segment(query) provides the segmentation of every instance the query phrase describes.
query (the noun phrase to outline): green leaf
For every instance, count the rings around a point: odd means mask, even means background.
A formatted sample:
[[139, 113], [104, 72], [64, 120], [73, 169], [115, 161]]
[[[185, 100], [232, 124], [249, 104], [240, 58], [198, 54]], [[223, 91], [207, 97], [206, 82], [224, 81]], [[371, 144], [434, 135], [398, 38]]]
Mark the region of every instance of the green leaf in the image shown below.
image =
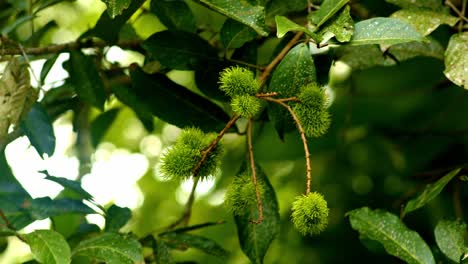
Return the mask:
[[171, 69], [184, 70], [192, 70], [203, 67], [210, 62], [216, 62], [218, 59], [217, 50], [204, 40], [197, 35], [188, 32], [167, 30], [156, 33], [143, 42], [142, 47], [147, 51], [151, 58], [158, 60], [162, 65]]
[[172, 264], [174, 261], [170, 252], [168, 245], [161, 239], [156, 239], [158, 240], [154, 240], [153, 248], [154, 254], [156, 258], [156, 263]]
[[122, 235], [115, 233], [104, 233], [80, 242], [74, 249], [72, 253], [73, 259], [77, 256], [85, 256], [93, 260], [105, 262], [109, 264], [126, 264], [143, 263], [142, 246], [132, 235]]
[[123, 10], [127, 9], [129, 6], [131, 2], [131, 0], [101, 0], [106, 4], [107, 8], [107, 12], [112, 19], [113, 19], [117, 16], [122, 14]]
[[33, 255], [35, 259], [41, 263], [54, 264], [66, 264], [70, 263], [71, 253], [70, 247], [65, 239], [58, 233], [52, 230], [37, 230], [31, 233], [23, 235], [22, 236], [30, 247]]
[[195, 248], [201, 250], [207, 254], [219, 257], [226, 257], [229, 253], [219, 245], [219, 244], [212, 240], [201, 236], [185, 233], [174, 232], [170, 232], [164, 234], [159, 237], [164, 240], [166, 243], [171, 245], [176, 248], [180, 248], [184, 249], [189, 248]]
[[259, 34], [263, 36], [268, 36], [268, 31], [264, 24], [265, 22], [265, 12], [264, 7], [250, 4], [248, 1], [230, 0], [198, 0], [199, 2], [212, 9], [228, 17], [246, 25], [252, 28]]
[[28, 210], [33, 219], [40, 220], [53, 216], [65, 214], [69, 213], [90, 214], [96, 213], [95, 211], [85, 204], [80, 200], [71, 199], [65, 198], [53, 200], [48, 197], [40, 197], [42, 198], [37, 198], [30, 201], [30, 205], [22, 206]]
[[312, 18], [313, 23], [318, 27], [322, 25], [341, 9], [350, 0], [324, 0], [319, 9]]
[[420, 33], [424, 36], [426, 36], [433, 32], [439, 26], [443, 24], [454, 26], [458, 22], [458, 18], [452, 16], [438, 11], [429, 10], [425, 9], [403, 9], [396, 12], [391, 15], [392, 18], [397, 18], [407, 23], [412, 26]]
[[414, 41], [423, 41], [424, 37], [412, 27], [406, 23], [400, 20], [395, 18], [378, 17], [361, 21], [355, 24], [355, 29], [353, 37], [351, 40], [350, 45], [356, 45], [379, 44], [390, 45]]
[[232, 19], [227, 19], [223, 24], [220, 33], [220, 38], [221, 42], [225, 48], [239, 48], [245, 44], [245, 43], [250, 41], [254, 39], [258, 34], [251, 28], [247, 26]]
[[104, 85], [97, 68], [92, 59], [79, 51], [72, 51], [70, 54], [70, 58], [68, 62], [65, 66], [70, 75], [70, 82], [74, 87], [79, 97], [85, 102], [102, 110], [106, 99], [106, 95]]
[[216, 225], [224, 224], [224, 221], [220, 221], [222, 222], [209, 222], [195, 225], [183, 227], [177, 228], [170, 231], [164, 232], [159, 234], [161, 235], [172, 232], [175, 233], [181, 233], [195, 230], [199, 229]]
[[[316, 81], [316, 72], [314, 62], [306, 44], [301, 43], [292, 48], [273, 72], [268, 88], [268, 92], [278, 92], [281, 98], [285, 98], [299, 95], [301, 87]], [[283, 137], [284, 132], [293, 131], [295, 127], [293, 120], [288, 111], [282, 107], [275, 104], [270, 104], [270, 113], [276, 128], [281, 138]]]
[[430, 42], [410, 42], [393, 45], [389, 48], [388, 52], [394, 56], [399, 62], [406, 60], [416, 57], [421, 56], [428, 57], [432, 57], [440, 60], [444, 60], [444, 49], [440, 43], [431, 37], [426, 37]]
[[118, 232], [120, 229], [122, 227], [129, 221], [132, 215], [131, 210], [128, 208], [124, 208], [114, 205], [113, 205], [107, 210], [106, 214], [106, 218], [105, 231], [110, 232]]
[[468, 32], [461, 33], [455, 34], [450, 38], [445, 54], [445, 68], [444, 73], [447, 78], [457, 85], [466, 89], [468, 89], [468, 56], [465, 55], [468, 54]]
[[[150, 75], [145, 73], [140, 69], [136, 68], [130, 72], [133, 88], [130, 92], [134, 98], [154, 115], [167, 122], [182, 128], [187, 127], [196, 126], [206, 132], [222, 130], [230, 118], [220, 107], [208, 100], [190, 91], [184, 87], [176, 84], [164, 75], [159, 73]], [[175, 107], [178, 111], [173, 111]]]
[[58, 58], [60, 54], [57, 54], [46, 60], [41, 70], [40, 77], [41, 84], [42, 83], [44, 83], [47, 76]]
[[81, 184], [79, 181], [71, 180], [66, 178], [60, 177], [51, 176], [47, 171], [39, 171], [42, 173], [46, 175], [45, 179], [55, 182], [59, 184], [66, 189], [71, 191], [79, 195], [79, 199], [80, 198], [88, 200], [92, 200], [92, 195], [82, 188]]
[[294, 22], [283, 16], [275, 16], [276, 25], [277, 29], [277, 36], [278, 38], [282, 38], [286, 33], [290, 31], [297, 32], [303, 32], [309, 35], [314, 35], [311, 31], [304, 27], [299, 25]]
[[431, 184], [427, 185], [422, 193], [421, 193], [415, 198], [409, 201], [405, 206], [403, 211], [403, 215], [418, 209], [422, 207], [437, 196], [448, 183], [453, 178], [457, 175], [460, 169], [455, 169], [450, 172], [436, 182]]
[[25, 134], [28, 138], [33, 146], [42, 158], [44, 154], [47, 154], [49, 157], [53, 155], [55, 148], [56, 140], [53, 128], [52, 123], [46, 111], [43, 106], [39, 103], [35, 103], [32, 108], [21, 123], [21, 127]]
[[[197, 88], [204, 94], [210, 98], [215, 100], [227, 102], [230, 101], [230, 97], [227, 96], [224, 92], [219, 89], [219, 75], [221, 71], [228, 67], [233, 65], [224, 62], [220, 62], [216, 63], [212, 63], [208, 64], [204, 67], [196, 69], [195, 74], [195, 80]], [[236, 49], [235, 51], [240, 50]]]
[[173, 30], [180, 30], [195, 33], [197, 28], [196, 25], [196, 21], [194, 16], [191, 10], [187, 4], [183, 1], [162, 1], [151, 1], [151, 7], [150, 5], [151, 12], [155, 14], [158, 18], [168, 29]]
[[465, 247], [464, 236], [467, 231], [467, 226], [465, 222], [459, 221], [451, 221], [443, 220], [438, 222], [434, 232], [437, 245], [446, 256], [454, 262], [459, 263], [463, 254], [468, 252], [468, 248]]
[[292, 12], [305, 10], [307, 6], [307, 0], [290, 0], [286, 1], [282, 0], [272, 0], [267, 3], [266, 8], [266, 19], [267, 21], [271, 20], [277, 15], [284, 15]]
[[354, 32], [354, 23], [350, 14], [350, 8], [351, 7], [347, 6], [342, 9], [339, 13], [326, 22], [317, 33], [323, 39], [325, 35], [331, 33], [340, 42], [349, 42]]
[[[119, 15], [113, 18], [111, 18], [108, 12], [103, 12], [101, 16], [95, 26], [90, 30], [85, 33], [81, 36], [82, 38], [94, 36], [102, 39], [108, 42], [112, 43], [118, 40], [120, 30], [127, 21], [140, 7], [146, 0], [132, 0], [128, 8], [127, 8]], [[127, 1], [129, 0], [122, 0]]]
[[387, 252], [392, 255], [401, 259], [410, 264], [435, 264], [435, 260], [429, 247], [419, 235], [418, 233], [409, 229], [402, 223], [398, 217], [388, 212], [377, 210], [372, 210], [366, 207], [362, 208], [356, 209], [347, 213], [349, 217], [352, 228], [358, 231], [363, 236], [369, 239], [377, 241], [382, 244]]
[[396, 5], [402, 8], [406, 8], [410, 9], [415, 8], [428, 8], [434, 10], [439, 10], [443, 7], [442, 5], [442, 1], [438, 0], [386, 0], [386, 2]]
[[97, 147], [106, 134], [106, 133], [111, 126], [115, 120], [120, 110], [119, 108], [113, 108], [101, 114], [92, 121], [91, 126], [91, 142], [93, 146], [93, 147]]
[[[263, 183], [264, 191], [261, 197], [264, 216], [264, 220], [259, 224], [252, 224], [250, 221], [258, 219], [258, 208], [255, 206], [251, 208], [243, 215], [234, 216], [237, 227], [238, 236], [241, 248], [252, 263], [257, 264], [263, 263], [263, 259], [271, 243], [279, 233], [280, 225], [280, 218], [277, 198], [275, 192], [264, 171], [257, 165], [256, 169], [258, 181]], [[239, 174], [243, 173], [242, 169]]]

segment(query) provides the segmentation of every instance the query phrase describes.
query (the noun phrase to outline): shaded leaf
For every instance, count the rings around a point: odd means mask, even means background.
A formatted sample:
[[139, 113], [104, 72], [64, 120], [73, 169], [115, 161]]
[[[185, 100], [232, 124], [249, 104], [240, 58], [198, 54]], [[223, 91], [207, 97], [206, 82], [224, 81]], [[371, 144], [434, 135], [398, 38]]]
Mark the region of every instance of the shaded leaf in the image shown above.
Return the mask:
[[106, 133], [111, 126], [118, 115], [118, 114], [120, 110], [119, 108], [113, 108], [101, 114], [92, 121], [91, 126], [91, 142], [93, 146], [93, 147], [97, 147], [101, 141], [104, 137]]
[[422, 192], [415, 198], [409, 201], [405, 206], [403, 211], [403, 215], [404, 215], [410, 212], [418, 209], [422, 207], [437, 196], [448, 183], [453, 178], [457, 175], [460, 169], [455, 169], [450, 172], [436, 182], [431, 184], [428, 184]]
[[47, 76], [58, 58], [60, 54], [57, 54], [46, 60], [41, 70], [40, 77], [41, 84], [42, 83], [44, 83]]
[[123, 10], [127, 9], [129, 6], [131, 2], [131, 0], [101, 0], [106, 4], [107, 8], [107, 12], [112, 19], [113, 19], [117, 16], [122, 14]]
[[74, 87], [79, 97], [85, 102], [102, 110], [106, 99], [106, 95], [104, 85], [97, 68], [92, 59], [79, 51], [72, 51], [70, 54], [70, 58], [68, 62], [65, 66], [70, 75], [70, 82]]
[[268, 36], [268, 31], [264, 24], [265, 22], [265, 12], [264, 7], [257, 5], [253, 5], [247, 1], [229, 0], [199, 0], [197, 1], [216, 11], [228, 17], [246, 25], [252, 28], [259, 34], [263, 36]]
[[231, 99], [224, 92], [219, 89], [219, 80], [220, 72], [231, 65], [227, 63], [220, 62], [218, 63], [212, 63], [208, 64], [204, 67], [196, 69], [195, 74], [195, 80], [197, 88], [204, 94], [213, 99], [221, 101], [228, 101]]
[[444, 73], [447, 78], [457, 85], [462, 87], [468, 90], [468, 56], [465, 55], [468, 54], [468, 32], [465, 32], [452, 35], [445, 53], [445, 68]]
[[110, 232], [118, 232], [130, 219], [132, 215], [131, 210], [128, 208], [124, 208], [114, 205], [113, 205], [107, 210], [106, 214], [106, 218], [105, 231]]
[[[132, 81], [133, 89], [128, 91], [130, 93], [147, 109], [154, 115], [163, 120], [179, 127], [187, 127], [196, 126], [206, 132], [213, 131], [220, 131], [230, 119], [228, 115], [217, 105], [206, 99], [173, 82], [164, 75], [159, 73], [150, 75], [145, 73], [140, 69], [136, 68], [130, 72]], [[173, 111], [175, 106], [178, 111]]]
[[42, 158], [45, 153], [50, 157], [54, 153], [56, 144], [56, 140], [54, 132], [52, 123], [44, 107], [40, 103], [36, 103], [29, 112], [26, 117], [21, 123], [21, 127], [23, 131], [30, 141], [32, 145], [36, 150]]
[[331, 33], [339, 42], [346, 42], [350, 40], [354, 32], [354, 23], [351, 17], [350, 12], [350, 8], [348, 5], [339, 12], [339, 13], [326, 22], [317, 33], [323, 39], [326, 35]]
[[290, 31], [297, 32], [303, 32], [309, 35], [314, 35], [311, 31], [304, 27], [299, 25], [294, 22], [283, 16], [276, 16], [275, 18], [277, 30], [277, 36], [278, 38], [282, 38], [286, 33]]
[[187, 4], [183, 1], [151, 1], [151, 12], [155, 14], [158, 18], [168, 29], [173, 30], [181, 30], [194, 33], [197, 30], [195, 18], [191, 10]]
[[151, 36], [143, 42], [142, 46], [148, 53], [151, 57], [159, 61], [162, 65], [172, 69], [183, 70], [190, 70], [204, 67], [208, 63], [218, 61], [217, 50], [204, 40], [197, 35], [188, 32], [167, 30], [156, 33]]
[[437, 59], [444, 60], [444, 49], [440, 43], [431, 37], [426, 37], [430, 42], [410, 42], [393, 45], [388, 50], [399, 62], [406, 60], [416, 57], [421, 56], [428, 57], [432, 57]]
[[7, 26], [3, 27], [1, 31], [1, 35], [8, 35], [13, 32], [19, 27], [23, 24], [34, 19], [37, 16], [33, 15], [25, 15], [18, 18], [12, 23]]
[[291, 12], [304, 10], [307, 6], [307, 0], [290, 0], [286, 1], [282, 0], [272, 0], [267, 3], [266, 8], [266, 16], [268, 21], [273, 19], [276, 15], [284, 15]]
[[219, 244], [212, 240], [201, 236], [186, 233], [174, 232], [170, 232], [164, 234], [159, 237], [164, 240], [169, 244], [176, 248], [195, 248], [200, 250], [210, 255], [221, 257], [226, 257], [229, 253], [219, 245]]
[[386, 2], [396, 5], [402, 8], [409, 8], [407, 9], [416, 8], [428, 8], [434, 10], [438, 10], [442, 8], [442, 2], [438, 0], [386, 0]]
[[[297, 45], [289, 51], [274, 71], [271, 78], [268, 88], [268, 92], [278, 92], [281, 98], [286, 98], [298, 95], [302, 87], [312, 82], [316, 81], [316, 72], [314, 62], [306, 44], [301, 43]], [[282, 107], [275, 104], [270, 106], [270, 114], [275, 124], [275, 126], [281, 138], [282, 138], [284, 133], [295, 129], [295, 125], [289, 113]]]
[[169, 248], [165, 242], [161, 239], [157, 239], [154, 243], [153, 248], [156, 260], [156, 263], [172, 264], [174, 261], [170, 252]]
[[224, 224], [224, 222], [208, 222], [206, 223], [200, 224], [184, 227], [173, 229], [173, 230], [161, 233], [160, 235], [162, 235], [166, 233], [181, 233], [195, 230], [199, 229], [216, 225]]
[[318, 27], [322, 25], [341, 9], [349, 0], [325, 0], [321, 5], [318, 11], [312, 16], [312, 20], [314, 24]]
[[437, 27], [443, 24], [453, 26], [458, 22], [458, 18], [452, 16], [441, 12], [424, 9], [403, 9], [399, 10], [391, 15], [392, 18], [397, 18], [407, 23], [412, 26], [420, 33], [424, 36], [426, 36], [433, 32]]
[[[261, 197], [263, 207], [264, 219], [260, 224], [253, 224], [249, 221], [258, 219], [258, 210], [256, 205], [251, 208], [243, 215], [234, 216], [237, 227], [237, 231], [240, 244], [242, 250], [253, 264], [263, 263], [263, 259], [271, 243], [279, 233], [280, 225], [280, 220], [277, 197], [272, 186], [263, 170], [258, 165], [256, 169], [258, 180], [263, 184], [264, 190], [263, 194]], [[242, 174], [245, 169], [242, 169], [239, 175]]]
[[89, 214], [97, 213], [96, 212], [80, 200], [71, 199], [65, 198], [53, 200], [48, 197], [42, 197], [31, 200], [28, 205], [28, 203], [24, 204], [22, 207], [28, 210], [31, 216], [37, 220], [41, 220], [53, 216], [70, 213]]
[[395, 18], [378, 17], [361, 21], [355, 24], [355, 29], [353, 37], [351, 40], [350, 45], [356, 45], [379, 44], [390, 45], [414, 41], [423, 41], [424, 39], [422, 35], [412, 27], [406, 23], [400, 20]]
[[45, 34], [49, 32], [50, 30], [58, 28], [58, 24], [53, 20], [52, 20], [37, 30], [26, 40], [25, 44], [28, 46], [39, 46], [39, 42]]
[[460, 262], [461, 258], [464, 253], [468, 253], [468, 249], [465, 245], [464, 236], [467, 231], [467, 226], [465, 222], [459, 221], [451, 221], [443, 220], [438, 222], [434, 232], [437, 245], [446, 256], [453, 261], [457, 263]]
[[221, 42], [225, 48], [238, 48], [242, 46], [247, 42], [252, 41], [258, 34], [251, 28], [243, 24], [232, 19], [227, 19], [224, 23], [221, 29], [220, 34], [220, 38]]
[[143, 263], [142, 246], [132, 235], [122, 235], [115, 233], [104, 233], [82, 241], [74, 248], [72, 253], [73, 259], [77, 256], [85, 256], [93, 260], [102, 261], [111, 264], [126, 264]]
[[349, 217], [352, 228], [358, 231], [363, 236], [369, 239], [377, 241], [382, 244], [387, 252], [392, 255], [401, 259], [410, 264], [435, 264], [435, 260], [429, 247], [421, 237], [416, 232], [409, 229], [402, 223], [398, 217], [388, 212], [377, 210], [372, 210], [366, 207], [362, 208], [356, 209], [347, 213]]
[[22, 236], [30, 247], [33, 255], [35, 259], [41, 263], [54, 264], [66, 264], [70, 263], [71, 253], [70, 247], [64, 237], [58, 233], [52, 230], [37, 230], [31, 233], [23, 235]]
[[79, 197], [83, 199], [90, 200], [94, 197], [82, 188], [81, 184], [79, 181], [71, 180], [66, 178], [60, 177], [51, 176], [47, 171], [40, 171], [40, 172], [45, 174], [46, 175], [45, 179], [55, 182], [59, 184], [66, 189], [71, 191], [79, 195]]

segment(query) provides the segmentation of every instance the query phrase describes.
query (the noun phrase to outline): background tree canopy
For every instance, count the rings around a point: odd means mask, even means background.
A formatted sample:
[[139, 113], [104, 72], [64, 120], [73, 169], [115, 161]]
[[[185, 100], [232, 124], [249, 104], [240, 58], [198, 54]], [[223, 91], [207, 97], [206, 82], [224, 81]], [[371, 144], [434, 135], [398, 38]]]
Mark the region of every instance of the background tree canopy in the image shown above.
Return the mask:
[[198, 0], [0, 0], [0, 263], [347, 263], [468, 263], [466, 216], [468, 157], [468, 35], [467, 0]]

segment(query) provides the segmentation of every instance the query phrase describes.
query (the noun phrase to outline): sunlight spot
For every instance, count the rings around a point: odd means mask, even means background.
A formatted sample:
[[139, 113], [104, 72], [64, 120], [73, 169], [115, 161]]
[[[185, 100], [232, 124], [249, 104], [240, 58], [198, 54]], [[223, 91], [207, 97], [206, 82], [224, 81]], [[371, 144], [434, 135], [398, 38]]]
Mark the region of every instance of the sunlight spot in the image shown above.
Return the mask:
[[103, 229], [105, 226], [105, 219], [102, 215], [98, 214], [88, 214], [90, 215], [86, 215], [86, 220], [91, 224], [95, 224], [101, 229]]
[[168, 143], [169, 144], [174, 143], [181, 131], [181, 129], [173, 125], [167, 124], [163, 127], [162, 133], [162, 137], [161, 138], [164, 143]]
[[48, 217], [47, 219], [39, 220], [37, 220], [27, 226], [23, 229], [21, 233], [25, 234], [30, 233], [36, 230], [46, 229], [50, 229], [51, 225], [51, 221]]
[[162, 144], [161, 139], [157, 136], [153, 135], [149, 135], [145, 137], [144, 137], [140, 143], [140, 151], [146, 156], [152, 158], [159, 156], [161, 152], [162, 148]]
[[[189, 180], [183, 181], [181, 185], [179, 187], [176, 192], [176, 199], [179, 204], [185, 204], [190, 194], [193, 184], [193, 180], [191, 177]], [[205, 180], [203, 180], [198, 183], [195, 195], [196, 198], [199, 198], [208, 195], [213, 189], [215, 185], [215, 181], [214, 177], [210, 176]]]
[[208, 198], [208, 203], [212, 206], [219, 206], [223, 204], [224, 203], [225, 193], [226, 195], [226, 190], [224, 189], [220, 190], [219, 190], [210, 195], [209, 200]]

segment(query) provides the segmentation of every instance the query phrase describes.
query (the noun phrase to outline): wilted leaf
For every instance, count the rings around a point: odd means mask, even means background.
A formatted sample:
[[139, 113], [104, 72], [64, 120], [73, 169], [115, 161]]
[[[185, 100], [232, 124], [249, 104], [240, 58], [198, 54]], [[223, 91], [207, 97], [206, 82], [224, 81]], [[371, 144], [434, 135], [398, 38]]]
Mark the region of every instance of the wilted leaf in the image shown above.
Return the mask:
[[105, 262], [111, 264], [127, 264], [143, 263], [142, 246], [132, 235], [122, 235], [115, 233], [104, 233], [80, 242], [74, 249], [72, 253], [72, 257], [81, 256], [85, 256], [93, 260]]
[[171, 245], [175, 248], [195, 248], [200, 250], [208, 254], [219, 257], [226, 257], [229, 253], [219, 245], [219, 244], [212, 240], [201, 236], [186, 233], [174, 232], [170, 232], [160, 236], [160, 238], [166, 241], [166, 243]]
[[21, 127], [23, 131], [30, 141], [32, 145], [36, 150], [42, 158], [45, 153], [50, 157], [54, 153], [56, 144], [56, 140], [53, 128], [52, 122], [43, 106], [39, 103], [36, 103], [29, 112], [21, 123]]
[[318, 27], [322, 25], [335, 14], [350, 0], [324, 0], [319, 9], [315, 15], [312, 18], [313, 23]]
[[437, 245], [446, 256], [457, 264], [460, 261], [461, 257], [464, 253], [468, 253], [468, 247], [465, 246], [464, 237], [467, 231], [467, 226], [465, 222], [459, 221], [449, 221], [443, 220], [438, 223], [436, 227], [434, 232]]
[[439, 11], [435, 11], [424, 9], [402, 9], [392, 14], [391, 17], [399, 19], [407, 23], [412, 26], [420, 33], [424, 36], [426, 36], [433, 32], [437, 27], [443, 24], [454, 26], [459, 19], [448, 14], [443, 13]]
[[263, 36], [267, 36], [268, 32], [265, 26], [265, 12], [264, 7], [250, 4], [248, 1], [230, 0], [197, 0], [200, 2], [210, 8], [228, 17], [246, 25], [252, 28], [259, 34]]
[[143, 42], [142, 47], [148, 52], [151, 57], [157, 59], [162, 65], [171, 69], [184, 70], [192, 70], [203, 67], [210, 62], [216, 62], [218, 59], [217, 50], [204, 40], [197, 35], [192, 33], [181, 31], [174, 31], [169, 30], [156, 33]]
[[181, 30], [194, 33], [197, 30], [195, 18], [191, 10], [187, 4], [183, 1], [160, 1], [151, 1], [151, 12], [155, 14], [158, 18], [168, 29], [173, 30]]
[[251, 28], [243, 24], [232, 19], [227, 19], [224, 23], [221, 29], [220, 34], [220, 38], [221, 42], [225, 48], [238, 48], [242, 46], [247, 42], [252, 41], [258, 34]]
[[118, 15], [122, 14], [123, 10], [127, 9], [129, 6], [131, 2], [131, 0], [101, 0], [106, 4], [107, 8], [107, 12], [112, 19], [116, 17]]
[[[280, 227], [280, 220], [277, 197], [273, 188], [263, 170], [258, 165], [256, 169], [258, 181], [262, 183], [264, 188], [264, 191], [261, 197], [264, 216], [264, 220], [259, 224], [254, 224], [250, 221], [258, 219], [258, 209], [256, 205], [249, 209], [242, 215], [235, 216], [235, 220], [237, 227], [239, 242], [243, 252], [245, 253], [252, 263], [257, 264], [263, 263], [264, 257], [270, 245], [277, 235], [278, 235]], [[240, 173], [244, 173], [242, 169]]]
[[282, 38], [286, 33], [290, 31], [297, 32], [303, 32], [309, 35], [314, 35], [311, 31], [304, 27], [299, 25], [294, 22], [283, 16], [276, 16], [275, 18], [277, 30], [277, 36], [278, 38]]
[[317, 33], [323, 39], [326, 33], [331, 33], [340, 42], [346, 42], [350, 40], [354, 32], [354, 23], [351, 17], [350, 12], [350, 8], [351, 7], [347, 6], [341, 10], [339, 13], [326, 22], [320, 29]]
[[37, 230], [31, 233], [23, 235], [22, 236], [30, 247], [33, 255], [35, 259], [41, 263], [54, 264], [66, 264], [70, 263], [71, 253], [70, 247], [65, 239], [58, 233], [52, 230]]
[[462, 33], [454, 34], [450, 39], [448, 46], [445, 53], [445, 69], [444, 73], [448, 79], [457, 85], [462, 87], [468, 90], [468, 56], [465, 55], [468, 54], [468, 32], [464, 32]]
[[448, 183], [451, 179], [456, 176], [461, 169], [455, 169], [450, 172], [433, 184], [429, 184], [425, 187], [424, 191], [415, 198], [409, 201], [405, 206], [403, 211], [403, 215], [404, 215], [410, 212], [418, 209], [422, 207], [437, 196]]
[[408, 42], [417, 41], [423, 41], [424, 37], [412, 27], [406, 23], [400, 20], [395, 18], [378, 17], [361, 21], [355, 24], [355, 29], [354, 34], [349, 45], [357, 45], [378, 44], [391, 45]]
[[398, 217], [388, 212], [376, 210], [373, 211], [366, 207], [347, 212], [352, 228], [358, 231], [363, 236], [369, 239], [377, 241], [382, 244], [387, 252], [392, 255], [401, 259], [410, 264], [435, 264], [435, 260], [429, 247], [424, 240], [420, 237], [418, 233], [409, 229], [402, 223]]
[[120, 229], [122, 227], [129, 221], [132, 215], [131, 210], [128, 208], [124, 208], [114, 205], [113, 205], [107, 210], [106, 214], [106, 218], [105, 231], [110, 232], [118, 232]]

